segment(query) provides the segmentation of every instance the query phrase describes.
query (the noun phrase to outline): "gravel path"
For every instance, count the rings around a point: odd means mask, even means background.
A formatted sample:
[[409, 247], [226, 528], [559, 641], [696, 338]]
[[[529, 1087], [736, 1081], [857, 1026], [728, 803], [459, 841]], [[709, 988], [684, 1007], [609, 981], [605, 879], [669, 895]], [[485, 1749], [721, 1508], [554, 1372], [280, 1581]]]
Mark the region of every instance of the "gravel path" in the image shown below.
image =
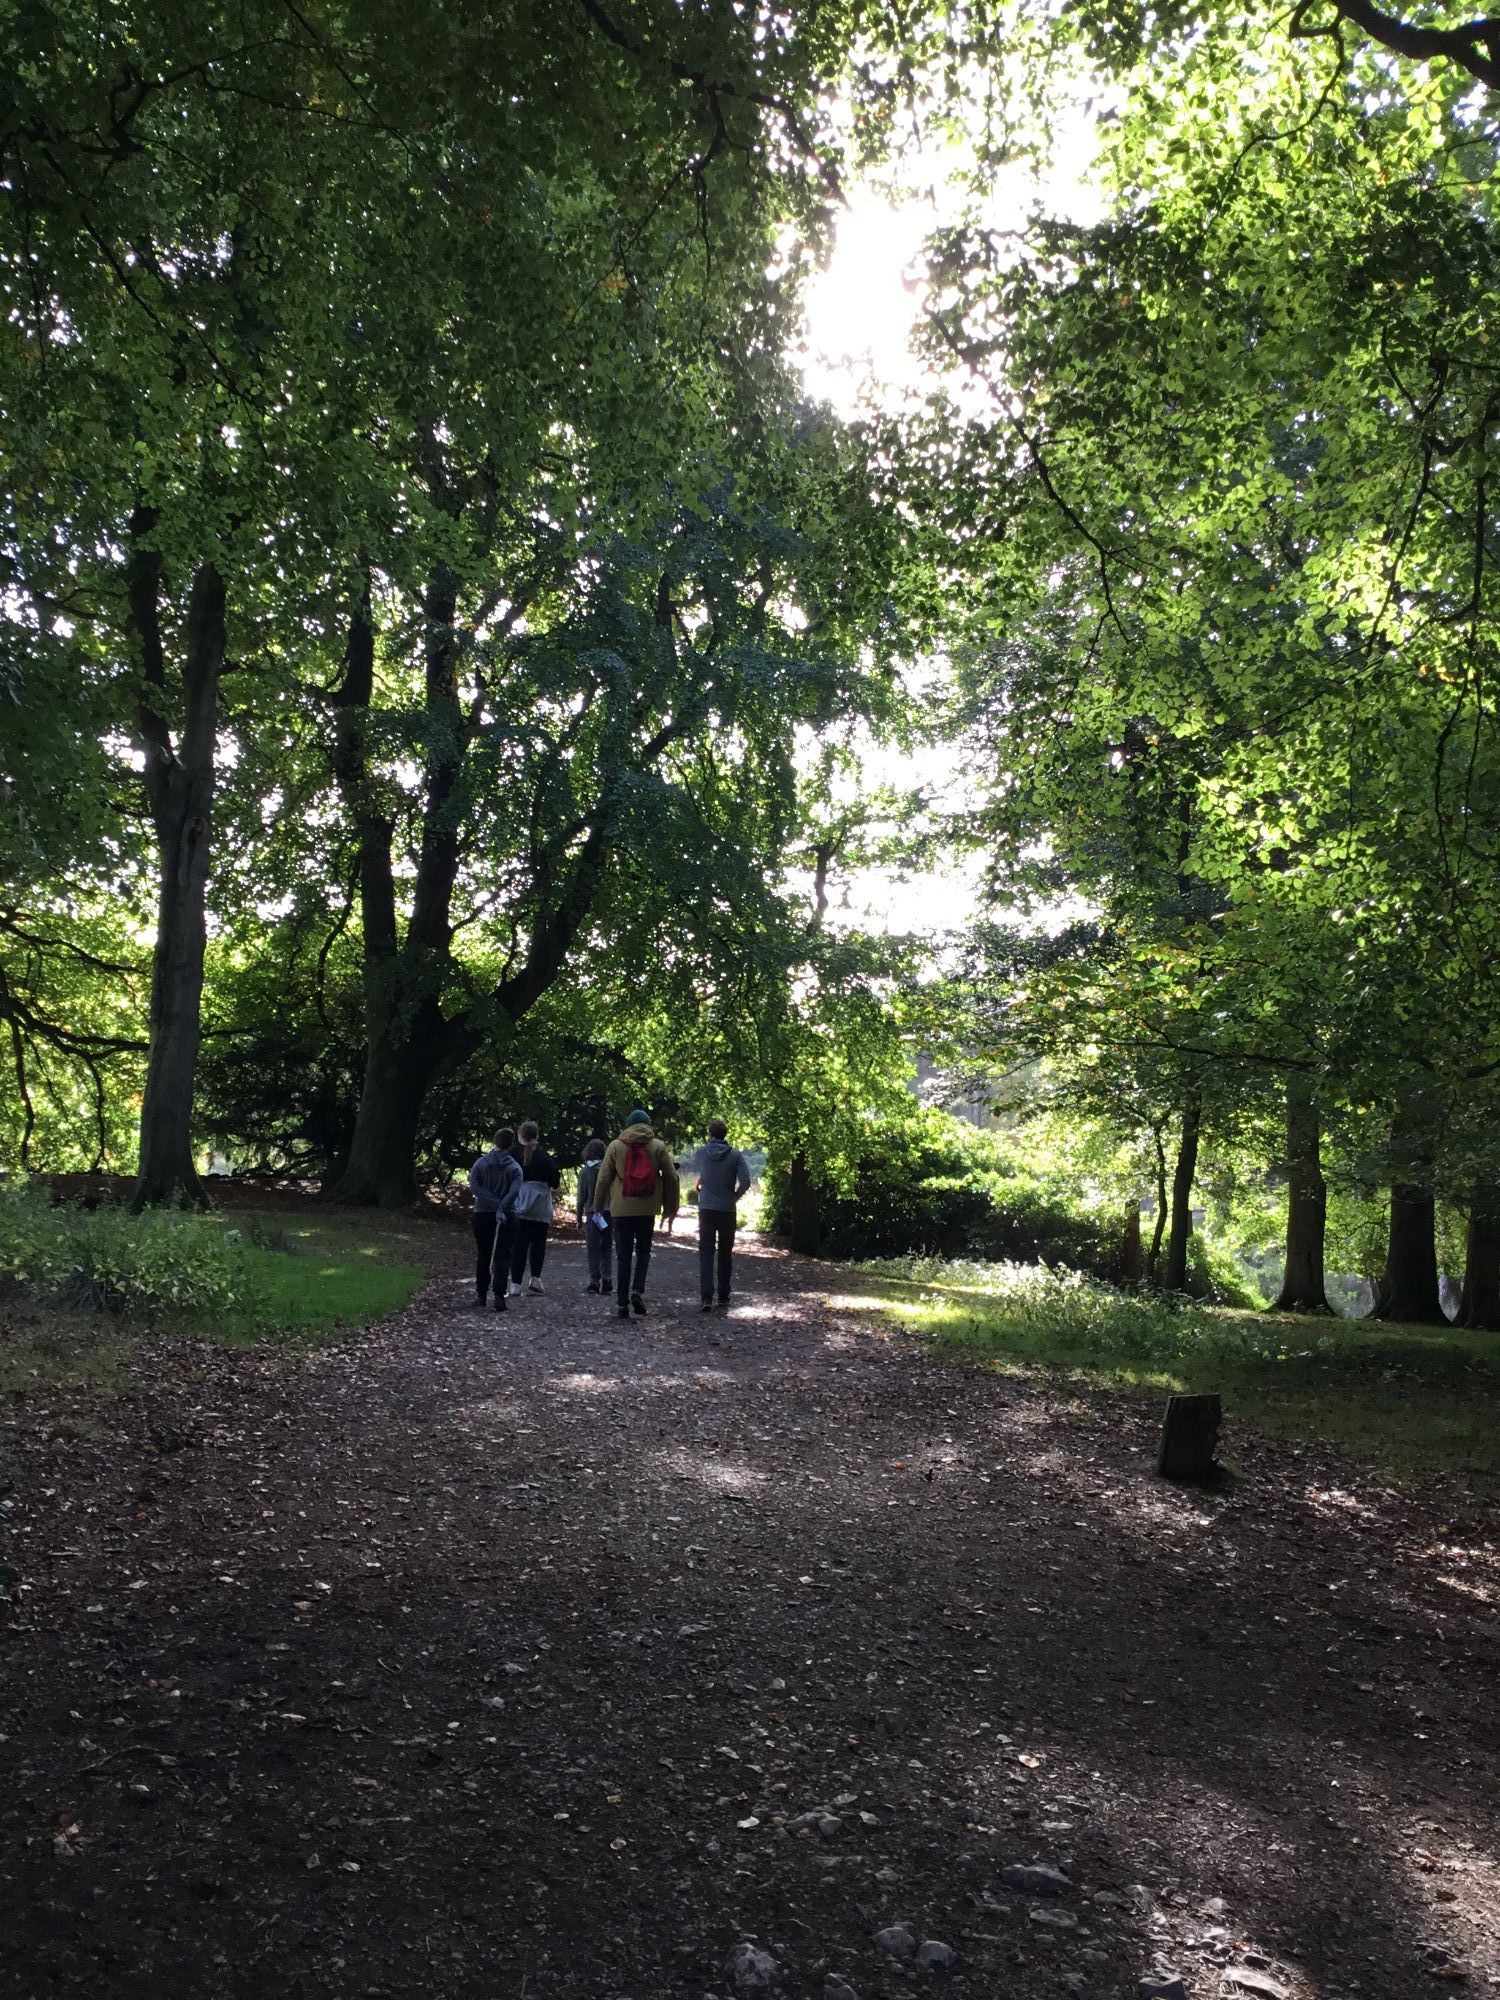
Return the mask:
[[651, 1319], [625, 1325], [581, 1290], [581, 1248], [556, 1246], [546, 1295], [499, 1317], [466, 1307], [465, 1239], [445, 1233], [441, 1274], [405, 1315], [297, 1370], [201, 1351], [196, 1369], [112, 1408], [102, 1435], [18, 1445], [12, 1540], [27, 1587], [6, 1638], [0, 1776], [0, 1993], [124, 1996], [410, 1995], [633, 2000], [771, 1990], [791, 1996], [1137, 1996], [1413, 1995], [1451, 1978], [1473, 1993], [1500, 1986], [1500, 1539], [1493, 1516], [1455, 1484], [1411, 1499], [1314, 1453], [1233, 1437], [1241, 1477], [1223, 1494], [1173, 1490], [1153, 1478], [1151, 1413], [1106, 1395], [1068, 1395], [928, 1361], [881, 1326], [839, 1269], [750, 1250], [733, 1317], [700, 1319], [686, 1246], [659, 1249]]

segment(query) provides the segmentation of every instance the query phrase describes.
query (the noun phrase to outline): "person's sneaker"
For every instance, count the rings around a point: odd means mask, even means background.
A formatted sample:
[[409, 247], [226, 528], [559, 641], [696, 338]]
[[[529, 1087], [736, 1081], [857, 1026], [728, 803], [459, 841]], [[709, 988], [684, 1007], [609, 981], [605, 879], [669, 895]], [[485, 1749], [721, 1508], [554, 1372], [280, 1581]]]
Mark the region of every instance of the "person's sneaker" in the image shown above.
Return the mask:
[[700, 1311], [704, 1314], [711, 1313], [714, 1309], [713, 1300], [703, 1300], [700, 1307]]
[[719, 1297], [718, 1303], [719, 1309], [725, 1312], [729, 1310], [730, 1304], [730, 1300], [728, 1296]]
[[497, 1295], [494, 1301], [494, 1311], [498, 1313], [507, 1311], [507, 1300], [504, 1294], [502, 1293]]
[[476, 1309], [482, 1310], [485, 1306], [487, 1302], [487, 1294], [476, 1294], [474, 1302]]
[[648, 1312], [643, 1296], [639, 1294], [632, 1294], [631, 1299], [631, 1305], [635, 1314], [639, 1316], [645, 1316]]
[[621, 1320], [629, 1320], [631, 1316], [630, 1311], [628, 1307], [619, 1307], [617, 1310], [617, 1318]]
[[518, 1280], [511, 1280], [508, 1289], [508, 1293], [510, 1297], [516, 1297], [520, 1295], [521, 1291], [521, 1286]]
[[601, 1285], [595, 1281], [591, 1281], [583, 1288], [586, 1294], [595, 1295], [601, 1294]]
[[527, 1288], [530, 1293], [537, 1294], [542, 1294], [545, 1288], [539, 1279], [532, 1279]]

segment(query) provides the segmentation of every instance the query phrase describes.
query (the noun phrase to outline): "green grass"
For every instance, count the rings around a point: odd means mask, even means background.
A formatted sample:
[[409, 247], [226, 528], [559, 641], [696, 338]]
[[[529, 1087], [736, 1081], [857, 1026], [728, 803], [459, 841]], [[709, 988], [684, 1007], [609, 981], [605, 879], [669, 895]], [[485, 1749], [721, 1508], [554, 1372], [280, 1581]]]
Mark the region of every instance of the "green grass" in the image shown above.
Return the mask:
[[248, 1285], [245, 1297], [222, 1315], [218, 1324], [200, 1329], [232, 1346], [250, 1345], [266, 1339], [310, 1346], [320, 1344], [341, 1330], [367, 1325], [405, 1307], [424, 1280], [423, 1268], [397, 1259], [420, 1251], [418, 1232], [413, 1226], [337, 1219], [309, 1221], [293, 1215], [240, 1212], [220, 1219], [222, 1228], [239, 1236]]
[[33, 1392], [51, 1386], [73, 1386], [109, 1396], [128, 1386], [131, 1350], [144, 1336], [166, 1332], [196, 1336], [237, 1348], [271, 1345], [286, 1353], [302, 1352], [402, 1309], [425, 1280], [426, 1240], [419, 1223], [240, 1209], [208, 1216], [175, 1215], [133, 1219], [118, 1211], [58, 1210], [24, 1197], [0, 1213], [0, 1264], [7, 1280], [0, 1304], [0, 1392]]
[[864, 1267], [877, 1281], [888, 1312], [935, 1349], [1014, 1373], [1059, 1375], [1151, 1395], [1177, 1390], [1221, 1393], [1227, 1414], [1294, 1440], [1324, 1440], [1400, 1472], [1436, 1467], [1500, 1478], [1500, 1335], [1360, 1321], [1311, 1319], [1130, 1295], [1072, 1274], [1027, 1267], [922, 1262]]

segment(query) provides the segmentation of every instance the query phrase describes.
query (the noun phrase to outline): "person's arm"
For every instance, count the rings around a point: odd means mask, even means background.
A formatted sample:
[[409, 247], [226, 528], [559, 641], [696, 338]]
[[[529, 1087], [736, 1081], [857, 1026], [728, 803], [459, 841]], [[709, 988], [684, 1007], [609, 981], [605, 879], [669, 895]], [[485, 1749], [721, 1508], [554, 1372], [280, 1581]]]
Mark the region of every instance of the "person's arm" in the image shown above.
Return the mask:
[[555, 1192], [560, 1187], [560, 1169], [554, 1157], [549, 1152], [546, 1156], [546, 1175], [550, 1188]]
[[752, 1177], [743, 1153], [736, 1150], [736, 1158], [737, 1164], [735, 1182], [735, 1198], [737, 1202], [747, 1193], [752, 1183]]
[[608, 1200], [615, 1178], [614, 1145], [612, 1142], [600, 1163], [593, 1194], [593, 1205], [596, 1210], [609, 1213]]

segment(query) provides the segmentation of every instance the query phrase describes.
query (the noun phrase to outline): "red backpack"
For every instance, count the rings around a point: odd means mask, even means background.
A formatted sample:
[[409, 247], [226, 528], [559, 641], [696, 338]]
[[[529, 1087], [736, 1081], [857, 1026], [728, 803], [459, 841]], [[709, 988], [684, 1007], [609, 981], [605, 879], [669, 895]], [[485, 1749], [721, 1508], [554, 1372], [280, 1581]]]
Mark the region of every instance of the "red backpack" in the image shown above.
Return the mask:
[[651, 1155], [651, 1141], [633, 1144], [627, 1141], [625, 1145], [625, 1162], [620, 1181], [621, 1194], [627, 1199], [643, 1199], [653, 1197], [657, 1190], [657, 1170]]

